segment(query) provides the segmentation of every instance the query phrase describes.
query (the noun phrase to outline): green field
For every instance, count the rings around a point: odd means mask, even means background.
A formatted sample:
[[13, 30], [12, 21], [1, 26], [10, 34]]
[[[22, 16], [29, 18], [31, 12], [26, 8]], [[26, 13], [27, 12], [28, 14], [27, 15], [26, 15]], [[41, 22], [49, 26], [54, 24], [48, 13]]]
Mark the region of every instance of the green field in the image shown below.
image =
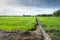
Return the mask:
[[[13, 30], [28, 30], [34, 28], [35, 22], [35, 18], [37, 17], [0, 17], [0, 30], [12, 31]], [[39, 21], [43, 27], [46, 32], [52, 37], [52, 40], [60, 40], [60, 17], [38, 17]]]
[[60, 17], [38, 17], [40, 21], [40, 22], [47, 33], [51, 35], [50, 36], [52, 37], [52, 40], [60, 40]]
[[42, 25], [46, 26], [46, 29], [56, 29], [60, 30], [60, 17], [38, 17], [40, 22], [42, 23], [40, 24], [44, 24]]
[[35, 22], [35, 17], [0, 17], [0, 30], [7, 30], [5, 31], [9, 30], [7, 31], [16, 30], [28, 30], [34, 28]]

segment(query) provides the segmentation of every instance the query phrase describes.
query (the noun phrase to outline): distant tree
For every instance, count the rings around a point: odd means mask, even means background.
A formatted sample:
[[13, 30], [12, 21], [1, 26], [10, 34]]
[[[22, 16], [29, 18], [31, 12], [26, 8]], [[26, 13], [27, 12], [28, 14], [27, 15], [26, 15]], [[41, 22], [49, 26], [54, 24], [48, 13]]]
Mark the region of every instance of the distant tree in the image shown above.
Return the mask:
[[43, 14], [40, 16], [45, 16], [49, 17], [53, 15], [51, 14]]
[[58, 10], [52, 14], [55, 16], [60, 16], [60, 10]]
[[28, 17], [32, 16], [30, 15], [24, 15], [22, 16]]
[[43, 14], [40, 16], [47, 16], [47, 14]]
[[39, 14], [37, 15], [35, 16], [42, 16]]
[[36, 16], [46, 16], [49, 17], [53, 15], [51, 14], [43, 14], [39, 15], [39, 14]]

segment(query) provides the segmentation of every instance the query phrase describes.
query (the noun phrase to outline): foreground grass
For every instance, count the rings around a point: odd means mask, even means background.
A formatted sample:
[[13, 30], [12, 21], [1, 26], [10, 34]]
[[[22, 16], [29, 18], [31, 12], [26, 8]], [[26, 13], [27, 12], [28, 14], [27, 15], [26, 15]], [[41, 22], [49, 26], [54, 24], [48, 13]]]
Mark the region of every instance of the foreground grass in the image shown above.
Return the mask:
[[50, 35], [52, 38], [52, 40], [60, 40], [60, 17], [38, 17], [40, 22], [41, 22], [42, 25], [45, 30], [49, 35], [50, 33]]
[[35, 18], [33, 17], [0, 17], [0, 30], [4, 30], [8, 31], [15, 30], [28, 30], [34, 28], [35, 22]]

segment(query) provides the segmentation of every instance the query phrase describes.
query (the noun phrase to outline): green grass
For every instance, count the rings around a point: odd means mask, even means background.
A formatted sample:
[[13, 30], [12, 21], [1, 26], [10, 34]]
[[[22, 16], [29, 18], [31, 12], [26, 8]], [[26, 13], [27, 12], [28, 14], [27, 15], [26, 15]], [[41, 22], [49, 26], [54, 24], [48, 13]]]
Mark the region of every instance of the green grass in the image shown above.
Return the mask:
[[28, 30], [34, 28], [35, 22], [35, 17], [0, 17], [0, 30], [12, 31], [13, 30]]
[[40, 22], [47, 33], [50, 34], [50, 35], [52, 39], [53, 40], [60, 40], [60, 17], [38, 17]]
[[47, 28], [50, 29], [59, 29], [60, 31], [60, 17], [39, 17], [39, 21], [46, 26], [46, 30]]

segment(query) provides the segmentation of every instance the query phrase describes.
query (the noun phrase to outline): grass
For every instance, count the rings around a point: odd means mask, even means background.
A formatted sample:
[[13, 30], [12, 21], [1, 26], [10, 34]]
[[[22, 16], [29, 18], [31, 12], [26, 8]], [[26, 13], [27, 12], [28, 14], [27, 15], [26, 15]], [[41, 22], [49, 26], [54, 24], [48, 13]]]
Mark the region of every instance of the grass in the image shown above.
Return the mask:
[[44, 27], [45, 25], [47, 30], [47, 28], [50, 29], [59, 29], [60, 31], [60, 17], [39, 17], [39, 20], [43, 25], [44, 23]]
[[53, 40], [60, 40], [60, 17], [38, 17], [40, 22], [41, 22], [42, 25], [45, 30], [49, 35], [50, 33], [50, 35], [52, 39]]
[[7, 30], [5, 31], [9, 30], [7, 31], [18, 30], [28, 30], [34, 28], [35, 22], [35, 18], [33, 17], [0, 17], [0, 30]]

